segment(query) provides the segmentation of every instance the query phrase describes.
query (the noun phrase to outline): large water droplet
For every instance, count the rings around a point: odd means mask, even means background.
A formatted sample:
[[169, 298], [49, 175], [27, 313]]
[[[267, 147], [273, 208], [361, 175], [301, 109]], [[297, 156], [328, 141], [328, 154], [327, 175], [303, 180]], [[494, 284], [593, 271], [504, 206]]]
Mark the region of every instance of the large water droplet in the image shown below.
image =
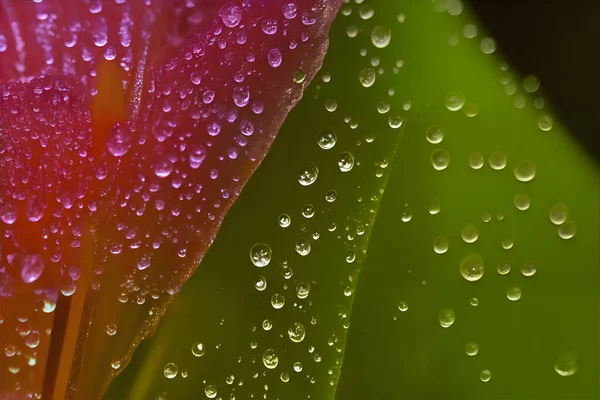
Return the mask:
[[178, 366], [173, 363], [169, 363], [164, 366], [163, 372], [165, 377], [169, 379], [171, 379], [175, 378], [178, 374]]
[[550, 209], [549, 216], [551, 222], [556, 225], [560, 225], [564, 223], [567, 219], [568, 215], [568, 209], [566, 205], [564, 204], [556, 204]]
[[476, 343], [472, 342], [468, 342], [465, 346], [465, 350], [466, 354], [470, 356], [474, 356], [477, 354], [478, 354], [479, 349], [479, 345]]
[[263, 354], [263, 363], [266, 368], [270, 369], [274, 369], [277, 367], [279, 360], [276, 352], [272, 349], [267, 349]]
[[21, 276], [25, 283], [31, 283], [36, 281], [40, 277], [44, 270], [44, 262], [41, 256], [37, 254], [28, 254], [23, 257], [22, 263]]
[[240, 7], [232, 3], [228, 3], [221, 7], [219, 11], [219, 15], [224, 25], [230, 28], [235, 27], [240, 24], [242, 17], [242, 11]]
[[482, 370], [480, 374], [480, 378], [482, 382], [488, 382], [491, 378], [491, 372], [488, 370]]
[[557, 374], [565, 377], [570, 376], [576, 373], [578, 369], [578, 357], [576, 353], [571, 351], [566, 352], [562, 352], [557, 355], [554, 362], [554, 368]]
[[271, 67], [276, 68], [280, 66], [282, 62], [282, 55], [280, 50], [275, 48], [269, 51], [268, 56], [268, 62]]
[[575, 236], [576, 232], [576, 225], [574, 221], [570, 220], [566, 220], [564, 223], [557, 228], [557, 232], [560, 238], [563, 239], [567, 240], [571, 239]]
[[351, 171], [354, 166], [354, 162], [355, 163], [353, 154], [349, 152], [342, 152], [338, 157], [338, 164], [340, 171], [344, 172], [348, 172]]
[[443, 308], [438, 314], [438, 319], [441, 326], [445, 328], [450, 327], [455, 321], [455, 315], [454, 311], [450, 308]]
[[523, 160], [518, 163], [514, 169], [514, 175], [516, 179], [522, 182], [528, 182], [535, 178], [536, 170], [536, 166], [531, 161], [527, 160]]
[[491, 154], [488, 161], [491, 168], [495, 170], [501, 170], [505, 168], [507, 163], [507, 157], [505, 153], [500, 151], [496, 151], [492, 153]]
[[298, 170], [298, 182], [303, 186], [308, 186], [315, 182], [318, 177], [319, 169], [313, 164], [306, 164]]
[[450, 155], [448, 151], [444, 149], [438, 149], [432, 152], [431, 161], [432, 165], [435, 169], [439, 171], [444, 170], [448, 167], [450, 160]]
[[327, 150], [333, 148], [337, 142], [337, 136], [334, 131], [328, 131], [330, 130], [322, 132], [319, 136], [318, 135], [317, 142], [318, 144], [321, 149]]
[[429, 143], [434, 144], [438, 144], [443, 141], [444, 136], [444, 132], [439, 126], [433, 125], [428, 128], [426, 134], [426, 138]]
[[294, 323], [288, 330], [288, 333], [290, 340], [296, 343], [302, 342], [304, 340], [306, 332], [305, 328], [302, 324], [298, 323]]
[[366, 88], [371, 87], [374, 83], [376, 79], [376, 73], [374, 69], [372, 68], [365, 68], [360, 71], [359, 76], [359, 80], [362, 86]]

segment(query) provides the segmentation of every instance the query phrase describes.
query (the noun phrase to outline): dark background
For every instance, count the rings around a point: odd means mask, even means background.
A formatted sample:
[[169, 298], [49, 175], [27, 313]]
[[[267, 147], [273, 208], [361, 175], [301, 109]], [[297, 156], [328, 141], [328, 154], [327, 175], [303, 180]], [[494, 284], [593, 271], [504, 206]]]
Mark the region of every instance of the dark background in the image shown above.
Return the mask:
[[600, 162], [600, 149], [597, 136], [600, 130], [600, 1], [590, 0], [471, 0], [469, 3], [484, 22], [501, 49], [513, 65], [524, 74], [536, 74], [540, 79], [544, 90], [558, 115], [589, 153]]

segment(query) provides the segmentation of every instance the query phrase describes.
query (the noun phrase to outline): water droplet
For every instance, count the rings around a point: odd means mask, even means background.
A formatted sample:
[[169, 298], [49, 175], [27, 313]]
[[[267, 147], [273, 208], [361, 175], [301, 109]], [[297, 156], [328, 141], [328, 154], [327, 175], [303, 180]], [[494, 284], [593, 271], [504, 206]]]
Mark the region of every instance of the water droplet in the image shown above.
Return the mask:
[[473, 243], [478, 240], [479, 234], [478, 229], [475, 225], [471, 224], [468, 224], [461, 232], [461, 236], [463, 240], [467, 243]]
[[443, 236], [440, 236], [435, 239], [433, 244], [433, 248], [436, 254], [443, 254], [447, 252], [449, 247], [449, 244], [447, 238]]
[[259, 291], [263, 291], [266, 289], [267, 285], [267, 281], [265, 277], [261, 276], [260, 276], [256, 278], [254, 284], [255, 288]]
[[242, 107], [246, 106], [249, 102], [250, 98], [250, 90], [248, 86], [244, 85], [242, 85], [234, 87], [232, 95], [234, 102], [238, 107]]
[[288, 334], [291, 341], [297, 343], [301, 342], [304, 340], [306, 332], [305, 328], [302, 324], [298, 323], [294, 323], [288, 330]]
[[288, 372], [282, 372], [280, 375], [280, 377], [281, 381], [285, 383], [289, 382], [290, 377]]
[[269, 331], [272, 329], [273, 325], [272, 321], [268, 319], [266, 319], [262, 322], [262, 326], [263, 330], [268, 331]]
[[470, 300], [470, 305], [475, 307], [479, 305], [479, 301], [478, 298], [474, 297], [473, 296]]
[[438, 315], [438, 319], [440, 324], [443, 328], [447, 328], [451, 326], [455, 321], [455, 315], [454, 311], [450, 308], [445, 308], [440, 311]]
[[296, 293], [298, 298], [301, 299], [305, 299], [309, 295], [311, 287], [309, 283], [305, 282], [300, 282], [296, 287]]
[[287, 214], [283, 213], [285, 214], [281, 214], [278, 218], [278, 222], [280, 227], [285, 228], [289, 227], [291, 223], [291, 217]]
[[523, 78], [523, 87], [526, 92], [532, 93], [536, 92], [539, 88], [540, 86], [540, 82], [539, 78], [533, 75], [529, 75]]
[[270, 18], [268, 19], [263, 19], [261, 22], [261, 28], [264, 33], [268, 35], [274, 35], [277, 31], [278, 27], [278, 23], [276, 19]]
[[501, 170], [505, 168], [507, 163], [507, 157], [505, 153], [500, 151], [496, 151], [492, 153], [491, 153], [489, 158], [488, 161], [491, 168], [495, 170]]
[[491, 378], [491, 372], [488, 370], [482, 370], [480, 374], [480, 378], [482, 382], [488, 382]]
[[445, 101], [445, 105], [448, 110], [453, 111], [458, 111], [462, 109], [465, 103], [465, 97], [463, 93], [459, 92], [451, 92], [446, 95]]
[[269, 245], [262, 243], [257, 243], [251, 248], [250, 253], [250, 258], [253, 264], [257, 267], [261, 268], [266, 266], [270, 263], [272, 256], [272, 251]]
[[408, 304], [405, 302], [400, 302], [398, 306], [398, 309], [402, 312], [406, 312], [408, 309]]
[[296, 71], [293, 78], [294, 82], [299, 84], [304, 82], [304, 81], [306, 77], [306, 73], [301, 69], [297, 71]]
[[305, 218], [311, 218], [314, 216], [315, 212], [314, 206], [310, 204], [307, 204], [302, 208], [301, 213]]
[[303, 368], [302, 363], [298, 362], [296, 362], [293, 364], [293, 368], [295, 372], [301, 372]]
[[553, 126], [553, 118], [549, 115], [541, 115], [538, 120], [538, 125], [539, 129], [546, 132], [551, 130]]
[[530, 200], [528, 196], [524, 194], [517, 194], [514, 198], [514, 203], [515, 207], [519, 210], [524, 211], [530, 208]]
[[128, 152], [131, 147], [132, 143], [132, 138], [133, 136], [130, 130], [126, 127], [119, 124], [115, 124], [108, 132], [106, 138], [107, 148], [112, 155], [116, 157], [120, 157], [124, 155]]
[[268, 62], [271, 67], [276, 68], [281, 65], [282, 61], [282, 55], [280, 50], [275, 48], [269, 51], [268, 56]]
[[204, 391], [207, 398], [211, 399], [216, 398], [218, 392], [217, 391], [217, 387], [214, 385], [207, 385]]
[[371, 33], [371, 40], [373, 44], [376, 48], [384, 48], [388, 46], [391, 40], [391, 29], [387, 27], [383, 26], [375, 26]]
[[496, 43], [494, 39], [489, 37], [487, 37], [482, 39], [480, 43], [480, 47], [483, 53], [487, 54], [491, 54], [495, 52], [496, 48]]
[[107, 335], [112, 336], [116, 335], [117, 331], [117, 325], [115, 324], [111, 324], [107, 326], [106, 331]]
[[550, 209], [549, 216], [551, 222], [556, 225], [560, 225], [564, 223], [567, 219], [568, 215], [568, 209], [566, 205], [564, 204], [556, 204]]
[[40, 277], [44, 270], [44, 262], [41, 256], [37, 254], [28, 254], [23, 256], [21, 268], [21, 277], [25, 283], [33, 283]]
[[0, 53], [1, 53], [7, 50], [8, 47], [7, 42], [5, 35], [0, 34]]
[[368, 5], [363, 5], [359, 10], [359, 15], [361, 19], [366, 20], [370, 19], [374, 14], [374, 11], [372, 7]]
[[438, 144], [443, 141], [444, 135], [444, 131], [439, 127], [435, 125], [428, 127], [426, 134], [426, 138], [429, 143], [434, 144]]
[[554, 362], [554, 369], [558, 375], [566, 377], [570, 376], [576, 373], [578, 369], [578, 357], [576, 353], [571, 351], [562, 352], [557, 355]]
[[164, 376], [169, 379], [171, 379], [175, 378], [178, 374], [178, 367], [176, 364], [172, 363], [167, 363], [169, 364], [166, 364], [163, 370]]
[[559, 237], [562, 239], [568, 240], [573, 238], [575, 236], [576, 232], [576, 225], [574, 221], [570, 220], [566, 220], [563, 224], [558, 227], [557, 230]]
[[395, 116], [390, 116], [388, 119], [388, 125], [393, 129], [397, 129], [401, 127], [403, 123], [403, 118], [397, 115]]
[[439, 171], [444, 170], [448, 167], [450, 160], [450, 155], [448, 151], [444, 149], [438, 149], [432, 152], [431, 159], [431, 163], [435, 170]]
[[514, 287], [510, 287], [507, 291], [507, 298], [512, 301], [518, 301], [521, 297], [521, 295], [522, 293], [520, 288], [516, 287], [512, 286]]
[[475, 153], [471, 153], [468, 160], [468, 164], [472, 169], [477, 170], [481, 169], [483, 167], [484, 163], [484, 158], [482, 154], [478, 152], [473, 152]]
[[535, 275], [536, 271], [537, 273], [537, 268], [535, 264], [533, 263], [525, 263], [521, 268], [521, 272], [523, 276], [528, 277]]
[[331, 203], [335, 201], [337, 197], [337, 193], [335, 190], [331, 189], [332, 190], [328, 190], [325, 195], [325, 198], [327, 202]]
[[309, 239], [303, 238], [300, 239], [296, 241], [295, 248], [297, 253], [302, 256], [305, 256], [309, 254], [311, 250], [311, 245]]
[[506, 275], [510, 272], [511, 268], [511, 265], [508, 263], [500, 263], [499, 265], [498, 263], [497, 270], [498, 274], [502, 275]]
[[293, 3], [289, 3], [283, 6], [283, 14], [286, 19], [294, 19], [297, 15], [297, 6]]
[[219, 11], [219, 15], [224, 25], [230, 28], [235, 27], [240, 24], [242, 17], [242, 12], [241, 8], [234, 4], [228, 3], [221, 7]]
[[476, 343], [472, 342], [468, 342], [465, 346], [465, 350], [466, 354], [470, 356], [474, 356], [478, 354], [479, 350], [479, 345]]
[[528, 182], [535, 178], [536, 170], [536, 166], [532, 162], [527, 160], [522, 160], [524, 161], [520, 161], [514, 169], [514, 174], [515, 178], [521, 182]]
[[263, 363], [266, 368], [270, 369], [274, 369], [277, 367], [279, 360], [276, 352], [272, 349], [267, 349], [263, 354]]
[[15, 206], [11, 204], [4, 204], [4, 207], [2, 207], [0, 218], [5, 224], [10, 225], [14, 224], [17, 218], [17, 210]]
[[374, 69], [372, 68], [365, 68], [360, 71], [359, 76], [359, 80], [362, 86], [366, 88], [371, 87], [374, 83], [376, 79], [376, 73]]
[[348, 172], [351, 171], [354, 166], [354, 156], [349, 152], [343, 152], [338, 156], [338, 160], [337, 160], [340, 171], [344, 172]]
[[202, 357], [205, 353], [205, 346], [201, 343], [197, 342], [199, 343], [194, 343], [191, 350], [193, 355], [196, 357]]
[[303, 186], [308, 186], [315, 182], [317, 179], [319, 171], [317, 167], [313, 164], [307, 164], [298, 169], [298, 182]]
[[273, 294], [271, 298], [271, 304], [274, 309], [280, 309], [284, 306], [285, 302], [285, 299], [283, 295], [276, 293], [277, 294]]
[[164, 161], [160, 161], [155, 165], [154, 170], [156, 176], [160, 178], [165, 178], [169, 176], [172, 172], [174, 168], [174, 167], [170, 160], [162, 160]]
[[472, 282], [478, 281], [483, 277], [484, 273], [484, 264], [483, 260], [479, 254], [474, 253], [468, 255], [461, 261], [459, 269], [462, 276], [465, 280]]

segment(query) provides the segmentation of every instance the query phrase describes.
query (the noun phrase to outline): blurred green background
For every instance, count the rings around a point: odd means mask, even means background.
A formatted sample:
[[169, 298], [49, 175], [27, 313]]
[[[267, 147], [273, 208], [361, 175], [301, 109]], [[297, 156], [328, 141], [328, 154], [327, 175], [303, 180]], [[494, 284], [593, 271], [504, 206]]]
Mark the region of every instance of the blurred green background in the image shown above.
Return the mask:
[[[367, 0], [344, 4], [331, 33], [331, 47], [322, 70], [284, 124], [274, 146], [233, 207], [206, 258], [165, 315], [154, 337], [141, 345], [130, 364], [111, 386], [106, 399], [274, 398], [279, 399], [599, 399], [599, 257], [600, 230], [598, 169], [556, 118], [535, 77], [524, 77], [511, 68], [479, 22], [459, 1]], [[573, 239], [559, 238], [559, 227], [550, 222], [550, 208], [564, 203], [576, 229]], [[465, 280], [458, 271], [462, 259], [476, 252], [484, 262], [484, 275], [476, 283]], [[271, 262], [261, 269], [253, 265], [248, 254], [255, 243], [267, 243], [272, 251]], [[521, 183], [513, 171], [525, 159], [536, 166], [535, 178]], [[316, 182], [301, 186], [298, 173], [309, 165], [319, 168]], [[456, 321], [448, 328], [441, 328], [437, 315], [444, 307], [453, 309]], [[506, 155], [506, 165], [501, 171], [490, 168], [490, 156], [496, 151]], [[575, 374], [561, 377], [555, 370], [557, 358], [577, 354], [563, 369]], [[470, 224], [477, 228], [478, 240], [467, 244], [460, 233]], [[288, 330], [300, 323], [306, 336], [296, 344]], [[526, 211], [515, 207], [515, 195], [527, 195], [531, 204]], [[444, 237], [449, 250], [437, 255], [433, 247], [437, 237]], [[473, 153], [480, 153], [484, 161], [480, 170], [468, 166]], [[266, 368], [264, 354], [277, 354], [277, 367]], [[470, 341], [480, 348], [475, 356], [467, 356], [464, 346]], [[336, 144], [325, 151], [323, 136], [335, 134]], [[283, 228], [278, 222], [281, 213], [291, 216], [291, 226]], [[523, 276], [521, 267], [534, 264], [537, 270], [533, 276]], [[521, 298], [511, 302], [506, 294], [520, 288]], [[195, 356], [191, 348], [201, 342], [204, 355]], [[443, 138], [429, 136], [433, 125], [443, 132]], [[268, 283], [263, 291], [254, 286], [261, 277]], [[492, 372], [488, 383], [481, 380], [483, 369]], [[510, 271], [502, 276], [496, 269], [510, 264]], [[308, 244], [311, 252], [303, 257], [297, 252]], [[280, 307], [273, 295], [282, 295], [286, 303]], [[306, 298], [298, 289], [311, 285]]]

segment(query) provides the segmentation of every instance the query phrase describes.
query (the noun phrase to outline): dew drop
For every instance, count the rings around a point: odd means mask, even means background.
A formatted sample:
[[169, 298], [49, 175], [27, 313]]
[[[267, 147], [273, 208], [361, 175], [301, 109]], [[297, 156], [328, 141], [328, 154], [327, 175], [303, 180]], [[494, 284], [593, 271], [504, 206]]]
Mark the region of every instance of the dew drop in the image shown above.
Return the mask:
[[353, 154], [349, 152], [343, 152], [339, 154], [337, 162], [340, 170], [342, 172], [348, 172], [352, 170], [355, 162]]
[[500, 151], [496, 151], [492, 153], [491, 152], [488, 162], [491, 168], [495, 170], [501, 170], [505, 168], [507, 163], [507, 157], [505, 153]]
[[288, 329], [288, 335], [291, 341], [295, 343], [298, 343], [303, 341], [305, 337], [306, 333], [305, 327], [301, 324], [296, 322]]
[[537, 268], [535, 264], [533, 263], [525, 263], [521, 268], [521, 272], [523, 276], [528, 277], [534, 276], [537, 271]]
[[458, 111], [462, 109], [465, 103], [465, 97], [463, 93], [459, 92], [451, 92], [446, 95], [445, 101], [445, 105], [448, 110], [453, 111]]
[[263, 363], [266, 368], [270, 369], [274, 369], [277, 367], [279, 360], [276, 352], [272, 349], [267, 349], [263, 354]]
[[530, 208], [530, 200], [528, 196], [524, 194], [518, 194], [514, 197], [513, 201], [516, 208], [521, 211], [524, 211]]
[[570, 376], [576, 373], [578, 369], [578, 357], [576, 353], [571, 351], [562, 352], [557, 355], [554, 362], [554, 369], [558, 375], [565, 377]]
[[300, 282], [296, 287], [296, 294], [299, 299], [303, 299], [307, 298], [310, 292], [311, 287], [309, 283], [305, 282]]
[[285, 214], [281, 214], [278, 218], [278, 222], [280, 227], [285, 228], [289, 227], [291, 223], [291, 217], [287, 214], [283, 213]]
[[258, 291], [264, 291], [267, 287], [267, 281], [265, 277], [261, 276], [260, 276], [255, 279], [254, 286]]
[[284, 306], [285, 302], [285, 299], [283, 295], [276, 293], [277, 294], [273, 294], [271, 298], [271, 304], [274, 309], [280, 309]]
[[552, 129], [553, 125], [553, 118], [549, 115], [543, 115], [539, 117], [538, 121], [538, 125], [539, 129], [545, 132], [549, 131]]
[[295, 247], [297, 253], [302, 256], [305, 256], [309, 254], [311, 250], [311, 245], [309, 240], [305, 238], [301, 238], [296, 242]]
[[376, 77], [376, 73], [374, 69], [372, 68], [365, 68], [360, 71], [359, 76], [359, 80], [362, 86], [366, 88], [370, 87], [375, 83]]
[[566, 205], [564, 204], [556, 204], [550, 209], [549, 216], [551, 222], [555, 225], [560, 225], [564, 223], [567, 219], [568, 215], [568, 209]]
[[257, 267], [261, 268], [266, 266], [270, 263], [272, 256], [272, 251], [269, 245], [262, 243], [258, 243], [253, 245], [250, 251], [250, 259], [253, 264]]
[[465, 257], [461, 262], [459, 268], [462, 277], [466, 280], [472, 282], [478, 281], [483, 277], [484, 273], [484, 264], [483, 260], [479, 254], [473, 253]]
[[431, 155], [431, 162], [434, 169], [438, 171], [445, 170], [448, 166], [450, 162], [450, 155], [448, 151], [444, 149], [438, 149], [433, 151]]
[[476, 343], [472, 342], [468, 342], [465, 346], [465, 353], [470, 356], [474, 356], [478, 354], [479, 350], [479, 345]]
[[448, 241], [446, 237], [442, 236], [435, 238], [433, 245], [433, 248], [436, 254], [443, 254], [447, 252], [449, 247]]
[[375, 26], [371, 33], [371, 40], [373, 44], [376, 48], [384, 48], [388, 46], [391, 40], [391, 29], [387, 27], [383, 26]]
[[507, 298], [512, 301], [518, 301], [521, 297], [521, 293], [522, 293], [520, 288], [513, 286], [514, 287], [510, 287], [507, 291]]
[[164, 366], [163, 372], [165, 377], [169, 379], [171, 379], [175, 378], [178, 374], [179, 370], [177, 365], [173, 363], [169, 363]]
[[536, 170], [536, 166], [532, 162], [527, 160], [524, 160], [519, 162], [516, 166], [513, 171], [515, 178], [521, 182], [528, 182], [535, 178]]
[[484, 164], [484, 158], [482, 154], [478, 152], [474, 152], [469, 155], [468, 163], [469, 167], [475, 170], [478, 170], [482, 168]]
[[234, 4], [228, 3], [221, 7], [219, 11], [219, 15], [224, 25], [230, 28], [235, 27], [240, 24], [242, 17], [242, 12], [241, 8]]
[[313, 164], [306, 164], [298, 170], [298, 182], [303, 186], [308, 186], [312, 184], [317, 180], [319, 171], [317, 167]]
[[268, 62], [271, 67], [276, 68], [280, 66], [282, 62], [282, 55], [280, 50], [275, 48], [269, 51], [268, 56]]
[[491, 372], [488, 370], [482, 370], [480, 374], [480, 378], [482, 382], [488, 382], [491, 378]]
[[575, 236], [576, 232], [576, 225], [574, 221], [570, 220], [566, 220], [563, 224], [558, 227], [557, 230], [558, 236], [562, 239], [568, 240], [573, 238]]
[[112, 155], [116, 157], [120, 157], [124, 155], [128, 152], [131, 147], [132, 143], [132, 135], [129, 129], [125, 127], [120, 124], [115, 124], [108, 132], [106, 138], [107, 148]]
[[214, 385], [207, 385], [204, 390], [206, 397], [210, 399], [216, 398], [218, 391], [217, 392], [217, 387]]
[[434, 144], [438, 144], [443, 141], [444, 136], [444, 132], [439, 126], [433, 125], [428, 128], [426, 134], [426, 138], [429, 143]]
[[454, 311], [450, 308], [443, 308], [438, 314], [438, 319], [440, 324], [443, 328], [447, 328], [451, 326], [455, 321], [455, 315]]
[[405, 302], [400, 302], [398, 306], [398, 309], [402, 312], [406, 312], [408, 309], [408, 304]]
[[205, 347], [203, 343], [202, 343], [196, 342], [198, 343], [194, 343], [191, 350], [193, 355], [196, 357], [202, 357], [205, 353]]

